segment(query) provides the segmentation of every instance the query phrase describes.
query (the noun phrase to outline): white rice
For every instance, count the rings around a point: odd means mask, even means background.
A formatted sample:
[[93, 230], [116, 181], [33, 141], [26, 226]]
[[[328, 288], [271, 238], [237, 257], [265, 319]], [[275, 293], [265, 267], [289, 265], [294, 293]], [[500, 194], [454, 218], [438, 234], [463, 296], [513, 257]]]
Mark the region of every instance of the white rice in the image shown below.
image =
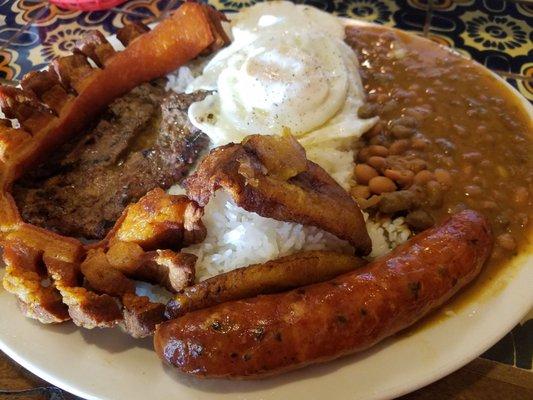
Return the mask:
[[[218, 190], [205, 207], [203, 221], [207, 230], [207, 237], [202, 243], [182, 249], [198, 256], [196, 267], [197, 280], [201, 281], [218, 274], [251, 264], [260, 263], [304, 250], [329, 250], [343, 252], [353, 252], [352, 246], [329, 233], [315, 227], [266, 218], [238, 207], [226, 192]], [[382, 256], [410, 237], [411, 233], [403, 218], [391, 219], [387, 217], [372, 219], [365, 213], [366, 226], [372, 242], [373, 248], [369, 258]], [[341, 151], [337, 149], [324, 149], [320, 154], [308, 154], [308, 157], [327, 169], [337, 181], [343, 183], [351, 179], [353, 168], [353, 150]], [[185, 67], [168, 76], [167, 88], [182, 93], [185, 88], [200, 69], [197, 64], [191, 68]], [[183, 189], [176, 185], [168, 191], [173, 194], [184, 194]]]
[[224, 190], [218, 190], [205, 208], [205, 215], [202, 219], [207, 229], [207, 237], [202, 243], [183, 249], [198, 256], [196, 271], [200, 280], [243, 266], [267, 261], [304, 250], [332, 250], [340, 252], [352, 252], [351, 246], [345, 241], [339, 239], [333, 235], [315, 227], [266, 218], [238, 207]]
[[401, 217], [392, 220], [388, 217], [383, 217], [379, 219], [370, 219], [368, 214], [364, 213], [367, 230], [372, 242], [372, 251], [368, 258], [372, 259], [386, 254], [398, 245], [406, 241], [411, 236], [411, 232], [405, 222], [405, 218]]
[[[188, 247], [182, 250], [195, 254], [198, 258], [196, 265], [197, 280], [201, 281], [218, 274], [252, 264], [265, 262], [276, 258], [306, 250], [328, 250], [346, 253], [353, 253], [353, 248], [346, 241], [339, 239], [333, 235], [318, 228], [289, 222], [285, 222], [263, 217], [238, 207], [224, 190], [218, 190], [204, 209], [205, 214], [202, 220], [207, 228], [207, 237], [202, 243]], [[403, 218], [390, 219], [385, 217], [378, 220], [372, 220], [364, 213], [367, 230], [372, 241], [373, 249], [369, 257], [371, 259], [385, 254], [408, 239], [411, 233]], [[172, 194], [184, 194], [184, 190], [176, 185], [168, 191]]]

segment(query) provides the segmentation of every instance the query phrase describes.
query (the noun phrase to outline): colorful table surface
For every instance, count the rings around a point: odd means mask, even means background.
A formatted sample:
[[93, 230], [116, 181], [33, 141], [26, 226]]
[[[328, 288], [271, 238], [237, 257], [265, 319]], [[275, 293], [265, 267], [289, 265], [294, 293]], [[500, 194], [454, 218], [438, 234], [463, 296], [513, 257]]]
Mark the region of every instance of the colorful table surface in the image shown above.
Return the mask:
[[[525, 97], [533, 103], [533, 0], [504, 1], [500, 0], [336, 0], [307, 0], [297, 2], [306, 3], [341, 16], [361, 18], [367, 20], [416, 32], [444, 45], [453, 47], [466, 56], [473, 58], [507, 79]], [[86, 31], [96, 29], [107, 35], [111, 34], [130, 21], [156, 22], [181, 4], [179, 0], [130, 0], [111, 10], [90, 12], [63, 10], [43, 0], [0, 0], [0, 80], [16, 82], [25, 72], [43, 67], [56, 56], [69, 54], [75, 43]], [[533, 322], [533, 313], [489, 351], [482, 356], [527, 370], [532, 370]], [[254, 0], [240, 1], [219, 0], [208, 2], [224, 12], [233, 12], [258, 2]]]

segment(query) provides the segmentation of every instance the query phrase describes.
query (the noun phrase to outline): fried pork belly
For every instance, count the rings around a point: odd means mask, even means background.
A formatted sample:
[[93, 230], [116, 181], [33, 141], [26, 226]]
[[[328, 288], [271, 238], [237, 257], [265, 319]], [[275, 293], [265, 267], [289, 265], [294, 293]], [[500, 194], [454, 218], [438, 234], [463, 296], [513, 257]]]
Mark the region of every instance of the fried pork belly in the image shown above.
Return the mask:
[[20, 307], [25, 315], [46, 323], [56, 323], [72, 319], [75, 324], [86, 328], [111, 327], [123, 322], [128, 333], [135, 337], [142, 337], [152, 333], [156, 323], [162, 322], [164, 318], [164, 305], [150, 302], [148, 298], [135, 295], [135, 280], [161, 285], [175, 294], [194, 282], [196, 255], [178, 252], [183, 247], [201, 242], [205, 237], [206, 231], [201, 221], [202, 209], [193, 201], [185, 197], [166, 194], [162, 189], [154, 189], [148, 193], [137, 203], [129, 206], [104, 241], [85, 249], [78, 240], [65, 237], [25, 224], [7, 235], [2, 242], [6, 272], [4, 279], [4, 288], [18, 296]]
[[158, 188], [149, 192], [140, 200], [126, 209], [106, 238], [107, 242], [111, 245], [118, 241], [135, 243], [139, 245], [145, 250], [164, 249], [164, 248], [177, 249], [200, 242], [206, 237], [206, 229], [201, 220], [203, 209], [185, 196], [175, 196], [166, 194], [162, 189]]
[[218, 275], [192, 286], [186, 288], [167, 304], [166, 312], [167, 318], [175, 318], [191, 311], [209, 307], [224, 302], [254, 297], [261, 294], [275, 293], [319, 282], [325, 281], [364, 265], [365, 261], [355, 256], [326, 251], [307, 251], [283, 257], [261, 264], [257, 264], [237, 269]]
[[3, 248], [3, 260], [6, 266], [3, 282], [4, 288], [17, 296], [21, 310], [27, 316], [38, 320], [44, 323], [53, 323], [62, 322], [70, 319], [67, 305], [62, 302], [61, 287], [72, 286], [78, 286], [82, 281], [79, 264], [83, 255], [83, 248], [81, 243], [74, 239], [65, 238], [27, 224], [22, 224], [18, 229], [6, 234], [0, 242]]
[[255, 135], [247, 137], [241, 144], [231, 144], [214, 149], [202, 162], [195, 173], [184, 181], [188, 196], [202, 206], [206, 205], [215, 191], [222, 187], [228, 191], [238, 206], [265, 217], [315, 226], [331, 233], [353, 245], [358, 255], [367, 255], [371, 250], [371, 243], [361, 211], [348, 193], [340, 186], [318, 165], [306, 159], [305, 150], [292, 136], [272, 136]]
[[[206, 231], [200, 220], [202, 213], [197, 204], [185, 198], [167, 195], [161, 190], [149, 193], [138, 201], [140, 205], [127, 208], [106, 239], [97, 244], [85, 246], [78, 240], [60, 235], [24, 222], [10, 191], [21, 176], [54, 154], [55, 150], [79, 132], [83, 132], [110, 103], [139, 85], [163, 77], [194, 58], [227, 44], [229, 40], [221, 26], [221, 16], [208, 5], [187, 2], [152, 30], [137, 27], [123, 34], [126, 47], [123, 51], [115, 51], [105, 39], [94, 32], [78, 43], [74, 54], [55, 60], [47, 70], [28, 74], [22, 80], [20, 89], [0, 85], [0, 106], [7, 119], [0, 120], [0, 243], [6, 268], [2, 285], [16, 296], [25, 315], [45, 323], [56, 323], [71, 319], [77, 324], [88, 328], [113, 326], [128, 319], [127, 326], [134, 327], [136, 336], [149, 334], [155, 323], [154, 315], [162, 313], [162, 305], [151, 305], [147, 300], [132, 293], [131, 278], [160, 282], [174, 291], [190, 283], [194, 276], [194, 256], [178, 254], [182, 247], [203, 240]], [[120, 242], [130, 243], [122, 249], [137, 245], [143, 251], [137, 254], [143, 261], [138, 262], [117, 247], [108, 259], [109, 248]], [[132, 269], [131, 276], [123, 271], [128, 268]], [[18, 120], [16, 125], [8, 119]]]

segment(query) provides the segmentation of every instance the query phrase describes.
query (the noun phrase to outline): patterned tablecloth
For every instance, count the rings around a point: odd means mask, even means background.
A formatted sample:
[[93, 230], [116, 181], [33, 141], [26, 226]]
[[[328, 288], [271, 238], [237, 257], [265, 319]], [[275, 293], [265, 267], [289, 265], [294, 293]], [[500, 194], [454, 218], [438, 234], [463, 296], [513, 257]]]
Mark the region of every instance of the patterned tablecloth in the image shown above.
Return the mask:
[[[335, 0], [308, 0], [303, 2], [342, 16], [355, 17], [397, 27], [424, 35], [439, 43], [453, 47], [465, 55], [473, 58], [504, 77], [533, 103], [533, 0], [504, 1], [500, 0]], [[86, 30], [97, 29], [107, 35], [112, 34], [127, 22], [140, 20], [146, 23], [157, 21], [181, 3], [176, 0], [131, 0], [109, 11], [85, 12], [62, 10], [42, 0], [0, 0], [0, 80], [15, 81], [29, 70], [43, 67], [54, 57], [67, 54], [72, 50], [74, 43]], [[529, 317], [483, 356], [487, 358], [527, 369], [532, 369], [533, 323], [533, 312]], [[242, 1], [220, 0], [209, 2], [219, 9], [230, 12], [258, 2], [254, 0]]]

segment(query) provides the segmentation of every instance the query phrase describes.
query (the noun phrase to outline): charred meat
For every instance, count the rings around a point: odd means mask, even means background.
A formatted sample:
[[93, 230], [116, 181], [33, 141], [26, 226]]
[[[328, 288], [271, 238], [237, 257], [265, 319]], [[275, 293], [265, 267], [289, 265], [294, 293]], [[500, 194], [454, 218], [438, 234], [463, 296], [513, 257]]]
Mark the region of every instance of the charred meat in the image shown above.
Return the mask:
[[205, 97], [205, 93], [181, 94], [165, 92], [162, 81], [141, 85], [112, 103], [94, 128], [84, 135], [80, 135], [59, 148], [51, 158], [29, 173], [15, 184], [13, 193], [22, 216], [26, 221], [66, 235], [91, 239], [99, 239], [103, 237], [127, 205], [135, 202], [147, 192], [156, 187], [167, 188], [184, 177], [192, 163], [196, 161], [199, 153], [207, 144], [208, 138], [190, 123], [187, 117], [188, 105]]

